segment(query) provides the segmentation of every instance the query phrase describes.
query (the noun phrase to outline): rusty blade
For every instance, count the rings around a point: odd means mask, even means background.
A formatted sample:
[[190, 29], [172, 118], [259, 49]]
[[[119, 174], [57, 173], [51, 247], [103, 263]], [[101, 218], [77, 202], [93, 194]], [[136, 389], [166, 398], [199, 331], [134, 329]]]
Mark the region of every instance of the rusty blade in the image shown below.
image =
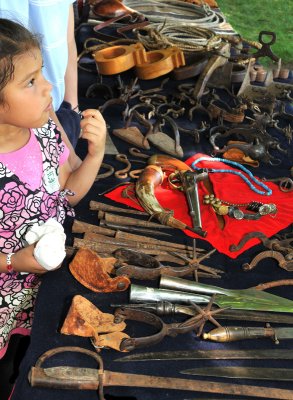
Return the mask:
[[180, 371], [181, 374], [195, 375], [215, 377], [233, 378], [242, 379], [267, 380], [276, 381], [292, 381], [293, 377], [293, 370], [284, 368], [274, 368], [252, 367], [242, 367], [235, 366], [231, 367], [211, 367], [197, 368]]
[[286, 360], [284, 359], [293, 360], [293, 352], [286, 349], [232, 349], [219, 349], [203, 350], [197, 349], [199, 350], [175, 350], [156, 352], [148, 352], [132, 354], [115, 359], [116, 362], [128, 362], [151, 361], [176, 360], [220, 360], [257, 359], [269, 359]]
[[162, 377], [107, 371], [109, 370], [100, 371], [87, 368], [61, 367], [46, 368], [32, 367], [29, 377], [30, 384], [35, 387], [43, 387], [63, 389], [80, 389], [97, 390], [99, 387], [99, 379], [102, 374], [103, 387], [114, 386], [137, 387], [169, 389], [210, 393], [233, 394], [233, 396], [258, 397], [268, 399], [276, 399], [293, 400], [293, 391], [284, 389], [247, 385], [242, 385], [226, 383], [185, 379], [170, 377]]

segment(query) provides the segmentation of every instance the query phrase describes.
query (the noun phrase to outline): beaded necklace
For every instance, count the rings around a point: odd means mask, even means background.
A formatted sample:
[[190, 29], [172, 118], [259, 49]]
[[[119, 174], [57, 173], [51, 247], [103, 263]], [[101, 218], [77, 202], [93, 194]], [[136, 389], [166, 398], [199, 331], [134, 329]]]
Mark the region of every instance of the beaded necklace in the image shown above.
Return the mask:
[[[227, 215], [238, 220], [245, 219], [249, 219], [254, 220], [258, 219], [262, 216], [270, 214], [275, 214], [277, 211], [275, 204], [264, 204], [260, 202], [253, 201], [243, 204], [237, 204], [218, 199], [212, 194], [204, 196], [203, 202], [207, 205], [210, 204], [216, 213], [220, 215]], [[219, 161], [239, 168], [249, 176], [250, 180], [240, 171], [225, 169], [206, 168], [206, 170], [213, 173], [217, 172], [224, 173], [231, 173], [242, 178], [252, 191], [259, 194], [269, 196], [272, 194], [272, 190], [262, 182], [255, 178], [249, 170], [237, 162], [220, 158], [200, 157], [192, 163], [192, 169], [199, 170], [203, 169], [198, 167], [195, 165], [201, 161]], [[246, 207], [246, 210], [252, 211], [254, 213], [245, 213], [238, 208], [241, 207]], [[257, 185], [264, 189], [263, 191], [258, 189], [255, 185]]]
[[[191, 165], [193, 169], [198, 170], [203, 169], [195, 166], [201, 161], [219, 161], [229, 165], [235, 166], [245, 172], [250, 178], [251, 182], [242, 172], [229, 169], [223, 169], [207, 168], [208, 172], [219, 173], [230, 173], [238, 176], [246, 182], [250, 189], [256, 193], [263, 195], [269, 196], [272, 194], [272, 190], [266, 185], [262, 182], [255, 178], [251, 172], [246, 168], [242, 165], [238, 163], [233, 161], [220, 158], [201, 157], [196, 160]], [[264, 192], [258, 189], [251, 181], [257, 185], [263, 188]]]

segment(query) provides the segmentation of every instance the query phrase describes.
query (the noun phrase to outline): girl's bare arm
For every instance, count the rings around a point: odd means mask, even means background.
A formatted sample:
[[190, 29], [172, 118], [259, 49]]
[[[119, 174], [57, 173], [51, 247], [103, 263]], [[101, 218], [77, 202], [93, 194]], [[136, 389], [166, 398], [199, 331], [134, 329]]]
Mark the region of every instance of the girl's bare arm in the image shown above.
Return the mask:
[[88, 140], [88, 153], [87, 155], [78, 168], [73, 171], [70, 167], [70, 164], [66, 163], [62, 166], [60, 168], [59, 180], [62, 188], [69, 189], [76, 194], [73, 196], [68, 196], [68, 199], [71, 205], [75, 205], [84, 197], [91, 187], [99, 170], [104, 156], [106, 135], [106, 124], [100, 112], [94, 109], [84, 110], [82, 114], [84, 118], [81, 122], [82, 134], [82, 138]]

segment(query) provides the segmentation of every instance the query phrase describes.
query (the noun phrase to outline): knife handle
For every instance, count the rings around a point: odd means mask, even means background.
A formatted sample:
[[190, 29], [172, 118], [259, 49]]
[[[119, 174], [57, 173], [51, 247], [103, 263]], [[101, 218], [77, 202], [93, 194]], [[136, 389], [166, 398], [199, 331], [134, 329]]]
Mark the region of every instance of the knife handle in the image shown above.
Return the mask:
[[268, 337], [273, 338], [277, 343], [276, 334], [274, 329], [268, 325], [266, 328], [250, 327], [222, 327], [214, 329], [212, 331], [203, 334], [203, 339], [206, 339], [218, 342], [229, 342], [242, 340], [249, 339], [255, 339], [264, 337]]

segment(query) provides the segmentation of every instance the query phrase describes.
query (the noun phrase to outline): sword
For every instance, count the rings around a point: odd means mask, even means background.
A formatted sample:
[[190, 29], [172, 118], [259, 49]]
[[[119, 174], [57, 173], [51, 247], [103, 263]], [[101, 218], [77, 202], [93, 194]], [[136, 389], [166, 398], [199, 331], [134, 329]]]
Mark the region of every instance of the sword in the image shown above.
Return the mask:
[[202, 367], [180, 371], [181, 374], [197, 375], [204, 376], [216, 377], [229, 378], [234, 378], [262, 380], [283, 381], [292, 381], [293, 377], [293, 369], [279, 368], [246, 367]]
[[173, 351], [151, 352], [132, 354], [115, 359], [115, 361], [120, 362], [154, 361], [173, 360], [224, 360], [251, 359], [292, 360], [293, 358], [293, 352], [286, 349], [260, 349], [236, 350], [215, 349], [211, 350], [183, 350]]
[[[178, 378], [135, 374], [116, 372], [104, 370], [102, 358], [95, 352], [77, 347], [59, 347], [45, 352], [37, 361], [35, 367], [32, 367], [29, 374], [29, 381], [32, 387], [41, 387], [63, 389], [98, 390], [100, 400], [104, 400], [103, 387], [111, 386], [157, 388], [170, 389], [208, 393], [234, 394], [232, 396], [258, 397], [268, 399], [289, 400], [293, 400], [293, 392], [290, 390], [275, 388], [269, 388], [258, 386], [233, 384], [220, 382], [215, 382], [185, 379]], [[98, 364], [98, 369], [86, 368], [79, 368], [66, 366], [42, 368], [43, 362], [50, 357], [58, 353], [68, 351], [86, 354], [95, 359]]]

